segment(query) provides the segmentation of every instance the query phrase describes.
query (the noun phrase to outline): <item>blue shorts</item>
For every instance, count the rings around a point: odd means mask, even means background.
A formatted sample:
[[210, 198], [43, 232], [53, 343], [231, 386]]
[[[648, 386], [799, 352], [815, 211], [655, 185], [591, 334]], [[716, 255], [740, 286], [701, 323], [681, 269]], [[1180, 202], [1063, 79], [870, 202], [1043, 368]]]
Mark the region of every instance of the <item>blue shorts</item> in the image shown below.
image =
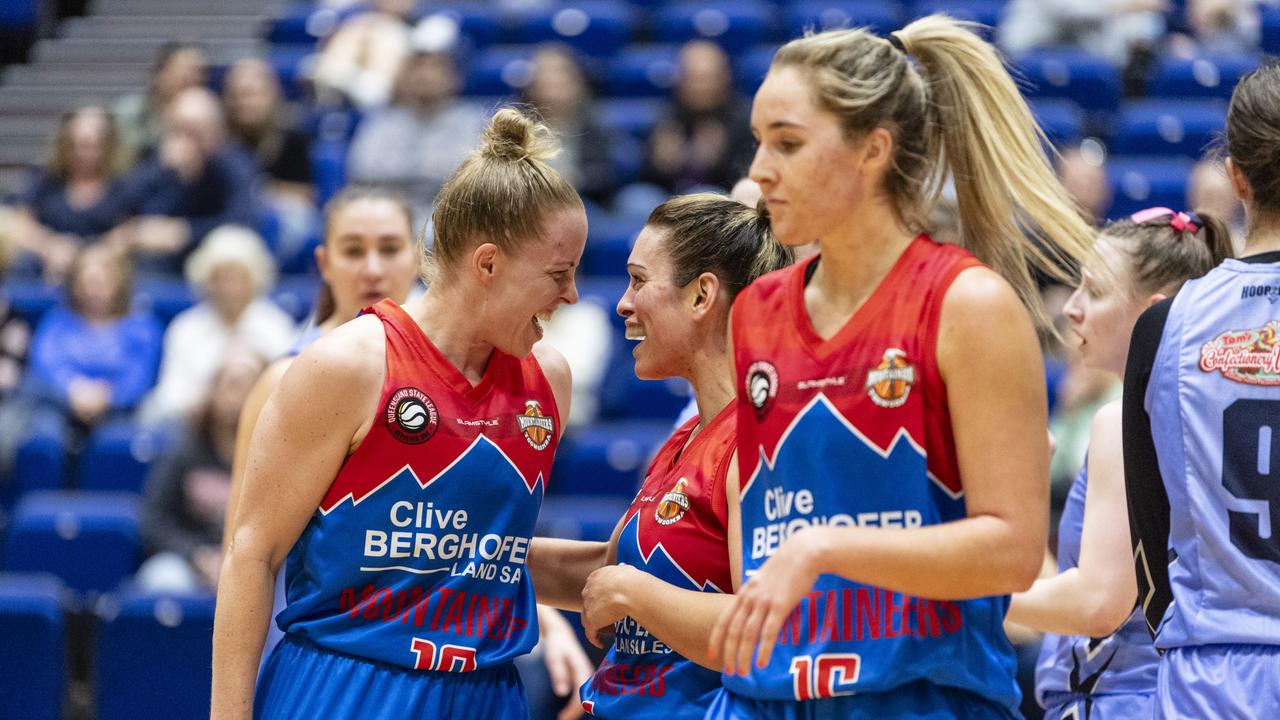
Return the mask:
[[759, 700], [736, 695], [723, 688], [716, 694], [705, 720], [864, 720], [899, 718], [909, 718], [913, 720], [1008, 720], [1021, 718], [1017, 710], [1003, 707], [981, 697], [960, 689], [939, 686], [925, 681], [916, 681], [885, 692], [858, 694], [804, 702], [784, 700]]
[[1213, 718], [1217, 720], [1280, 718], [1280, 645], [1207, 645], [1171, 648], [1162, 657], [1159, 668], [1156, 695], [1156, 718]]
[[1152, 717], [1154, 710], [1154, 695], [1137, 693], [1107, 694], [1084, 696], [1078, 693], [1063, 693], [1047, 697], [1044, 720], [1124, 720], [1137, 719], [1146, 720]]
[[492, 718], [496, 720], [528, 720], [530, 711], [519, 676], [511, 663], [467, 673], [416, 671], [333, 652], [287, 634], [271, 654], [259, 679], [254, 710], [254, 719], [319, 718], [326, 720], [396, 720], [416, 718]]

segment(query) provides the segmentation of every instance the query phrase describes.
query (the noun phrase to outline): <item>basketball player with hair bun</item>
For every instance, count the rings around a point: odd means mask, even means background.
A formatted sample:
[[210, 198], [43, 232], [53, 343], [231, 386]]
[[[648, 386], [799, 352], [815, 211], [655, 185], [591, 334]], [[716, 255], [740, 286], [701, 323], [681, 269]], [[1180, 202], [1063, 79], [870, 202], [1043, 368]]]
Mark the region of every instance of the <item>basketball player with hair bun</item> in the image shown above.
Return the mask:
[[586, 543], [538, 538], [529, 556], [540, 602], [583, 613], [583, 625], [593, 643], [610, 642], [605, 660], [580, 691], [584, 707], [594, 716], [608, 718], [702, 719], [721, 681], [718, 666], [705, 655], [710, 629], [727, 602], [735, 569], [728, 547], [738, 531], [727, 510], [736, 487], [735, 416], [728, 334], [729, 309], [735, 298], [755, 277], [791, 263], [791, 252], [773, 238], [767, 213], [719, 195], [699, 194], [672, 198], [653, 210], [628, 259], [629, 286], [616, 308], [625, 319], [627, 337], [635, 342], [635, 373], [643, 379], [684, 378], [691, 383], [698, 414], [679, 426], [653, 459], [638, 493], [607, 543]]
[[1280, 268], [1280, 68], [1273, 61], [1244, 76], [1234, 88], [1225, 123], [1226, 168], [1235, 193], [1244, 203], [1247, 230], [1243, 252], [1183, 286], [1175, 297], [1155, 304], [1138, 319], [1129, 348], [1123, 402], [1123, 459], [1140, 606], [1161, 657], [1157, 678], [1154, 718], [1268, 718], [1280, 716], [1280, 498]]
[[[264, 406], [249, 449], [241, 495], [221, 580], [215, 624], [212, 714], [218, 718], [279, 717], [370, 718], [427, 717], [525, 718], [529, 711], [512, 659], [529, 651], [538, 637], [533, 591], [526, 565], [529, 541], [568, 407], [571, 377], [562, 356], [535, 345], [542, 335], [541, 322], [559, 305], [577, 302], [574, 274], [587, 237], [584, 205], [567, 181], [543, 162], [554, 148], [548, 129], [516, 111], [502, 109], [491, 120], [477, 150], [456, 170], [436, 200], [430, 288], [403, 307], [386, 299], [316, 341], [296, 359]], [[287, 606], [277, 620], [286, 635], [268, 659], [255, 693], [254, 687], [275, 577], [287, 557]]]
[[[1045, 633], [1036, 674], [1036, 695], [1049, 720], [1118, 720], [1152, 717], [1158, 657], [1136, 606], [1136, 589], [1129, 538], [1121, 445], [1121, 401], [1117, 400], [1101, 408], [1094, 418], [1086, 464], [1071, 486], [1058, 530], [1058, 575], [1038, 579], [1029, 591], [1013, 594], [1007, 619]], [[1134, 323], [1145, 309], [1178, 291], [1185, 281], [1203, 275], [1232, 253], [1229, 226], [1207, 214], [1181, 213], [1154, 207], [1104, 227], [1083, 269], [1081, 283], [1063, 308], [1085, 367], [1122, 376]]]
[[[820, 254], [754, 282], [737, 301], [731, 326], [737, 391], [740, 503], [730, 510], [741, 518], [741, 587], [714, 629], [709, 649], [724, 666], [723, 685], [708, 718], [1016, 717], [1019, 700], [1012, 648], [1001, 626], [1010, 593], [1029, 588], [1039, 570], [1047, 537], [1048, 465], [1046, 394], [1036, 326], [1049, 324], [1032, 277], [1033, 268], [1065, 281], [1094, 238], [1053, 174], [1039, 129], [995, 50], [962, 23], [930, 15], [883, 39], [858, 28], [812, 34], [780, 47], [753, 104], [752, 127], [759, 144], [749, 175], [760, 185], [779, 240], [794, 247], [818, 239]], [[946, 179], [954, 180], [961, 229], [959, 246], [935, 243], [923, 231]]]

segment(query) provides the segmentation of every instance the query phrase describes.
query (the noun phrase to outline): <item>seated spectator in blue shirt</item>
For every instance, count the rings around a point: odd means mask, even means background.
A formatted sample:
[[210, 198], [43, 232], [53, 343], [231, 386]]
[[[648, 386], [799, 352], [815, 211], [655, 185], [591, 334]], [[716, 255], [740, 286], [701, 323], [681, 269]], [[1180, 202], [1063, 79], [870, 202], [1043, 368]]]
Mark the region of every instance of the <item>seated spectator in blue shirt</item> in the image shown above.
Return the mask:
[[73, 260], [67, 278], [67, 301], [49, 310], [38, 324], [32, 345], [27, 387], [41, 400], [57, 408], [82, 428], [90, 428], [110, 416], [131, 412], [153, 384], [161, 350], [161, 329], [158, 321], [147, 314], [131, 313], [132, 273], [127, 257], [105, 244], [87, 246]]
[[19, 268], [40, 269], [49, 281], [60, 281], [75, 253], [84, 243], [98, 239], [128, 218], [128, 201], [121, 175], [122, 161], [114, 119], [100, 106], [86, 106], [64, 114], [59, 123], [48, 163], [35, 172], [29, 185], [17, 200], [15, 241], [23, 252]]
[[184, 91], [173, 100], [167, 112], [165, 132], [154, 155], [140, 165], [131, 179], [130, 191], [135, 199], [137, 217], [113, 233], [115, 239], [134, 252], [140, 269], [178, 273], [188, 250], [214, 228], [228, 223], [255, 227], [260, 216], [257, 199], [258, 173], [252, 158], [234, 143], [228, 141], [222, 107], [216, 96], [204, 88], [192, 88]]

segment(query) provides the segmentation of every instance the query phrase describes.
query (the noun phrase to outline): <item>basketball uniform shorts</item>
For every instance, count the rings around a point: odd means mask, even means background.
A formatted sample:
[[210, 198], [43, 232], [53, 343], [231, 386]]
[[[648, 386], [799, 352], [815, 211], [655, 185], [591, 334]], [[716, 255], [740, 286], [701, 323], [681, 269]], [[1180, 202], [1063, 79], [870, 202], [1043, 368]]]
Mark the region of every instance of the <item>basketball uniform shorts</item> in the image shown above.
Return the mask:
[[1152, 717], [1154, 706], [1154, 694], [1136, 693], [1099, 694], [1086, 697], [1078, 693], [1051, 694], [1045, 698], [1047, 705], [1043, 720], [1123, 720], [1136, 719], [1145, 720]]
[[1176, 719], [1255, 720], [1262, 718], [1280, 718], [1280, 645], [1206, 645], [1171, 648], [1161, 658], [1157, 681], [1155, 719]]
[[707, 720], [875, 720], [879, 719], [944, 720], [1015, 720], [1022, 716], [1015, 710], [1006, 708], [964, 690], [939, 686], [925, 681], [915, 681], [884, 692], [860, 694], [803, 702], [780, 700], [759, 700], [736, 695], [723, 688], [717, 694], [706, 716]]
[[530, 713], [523, 686], [512, 663], [465, 673], [415, 671], [327, 650], [287, 634], [271, 654], [259, 679], [254, 710], [255, 719], [315, 718], [325, 720], [393, 720], [452, 718], [482, 718], [498, 720], [528, 720]]

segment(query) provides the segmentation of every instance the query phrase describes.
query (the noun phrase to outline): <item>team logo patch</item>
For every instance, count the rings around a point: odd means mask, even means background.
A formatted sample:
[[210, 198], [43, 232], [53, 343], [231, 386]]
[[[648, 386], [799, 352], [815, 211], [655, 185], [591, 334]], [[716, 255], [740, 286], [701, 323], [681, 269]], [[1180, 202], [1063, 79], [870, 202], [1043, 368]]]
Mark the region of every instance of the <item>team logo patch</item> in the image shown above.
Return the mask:
[[554, 432], [554, 423], [552, 418], [544, 415], [539, 403], [535, 400], [528, 400], [522, 414], [516, 416], [519, 426], [529, 444], [536, 450], [544, 450], [549, 444]]
[[747, 368], [745, 388], [748, 400], [755, 409], [758, 416], [762, 416], [767, 413], [777, 393], [779, 381], [779, 377], [775, 366], [767, 361], [758, 360], [751, 363]]
[[395, 391], [389, 399], [385, 409], [385, 419], [389, 432], [398, 440], [407, 444], [420, 444], [430, 439], [438, 429], [439, 421], [439, 413], [433, 401], [419, 389], [412, 387], [404, 387]]
[[908, 362], [904, 351], [894, 348], [885, 350], [882, 360], [875, 368], [867, 373], [866, 388], [869, 396], [877, 405], [887, 408], [901, 407], [906, 402], [910, 389], [916, 378], [915, 368]]
[[680, 478], [672, 489], [664, 494], [655, 511], [655, 518], [658, 523], [664, 526], [673, 524], [682, 518], [689, 507], [689, 498], [685, 491], [688, 484], [686, 478]]
[[1202, 345], [1199, 367], [1204, 372], [1218, 371], [1229, 380], [1244, 384], [1264, 386], [1280, 386], [1280, 321], [1273, 320], [1257, 330], [1229, 331]]

